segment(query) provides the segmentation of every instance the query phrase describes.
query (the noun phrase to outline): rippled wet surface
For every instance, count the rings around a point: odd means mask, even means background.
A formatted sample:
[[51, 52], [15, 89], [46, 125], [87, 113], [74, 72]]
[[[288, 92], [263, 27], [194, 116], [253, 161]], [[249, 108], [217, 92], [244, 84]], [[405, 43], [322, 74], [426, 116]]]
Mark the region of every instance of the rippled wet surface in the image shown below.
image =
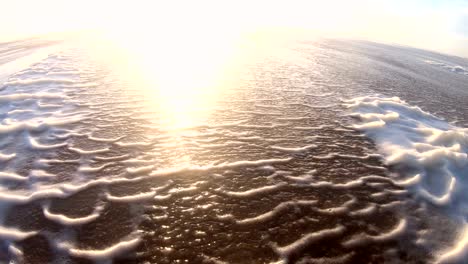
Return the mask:
[[[185, 87], [184, 72], [191, 69], [181, 64], [180, 73], [159, 84], [143, 81], [139, 75], [123, 76], [114, 64], [105, 64], [83, 49], [66, 47], [9, 77], [0, 91], [0, 148], [2, 221], [0, 259], [27, 263], [84, 263], [114, 259], [116, 263], [267, 263], [281, 261], [285, 263], [432, 263], [443, 250], [453, 246], [458, 226], [441, 209], [414, 197], [413, 193], [394, 183], [406, 172], [400, 168], [386, 168], [371, 141], [349, 125], [356, 121], [348, 116], [342, 100], [376, 92], [420, 103], [429, 110], [467, 125], [466, 111], [457, 111], [468, 98], [465, 75], [439, 68], [419, 58], [434, 59], [435, 54], [364, 43], [323, 40], [290, 42], [265, 50], [253, 42], [247, 42], [235, 65], [228, 65], [218, 81], [202, 87]], [[440, 75], [449, 80], [452, 88], [441, 90]], [[131, 64], [118, 59], [119, 67]]]

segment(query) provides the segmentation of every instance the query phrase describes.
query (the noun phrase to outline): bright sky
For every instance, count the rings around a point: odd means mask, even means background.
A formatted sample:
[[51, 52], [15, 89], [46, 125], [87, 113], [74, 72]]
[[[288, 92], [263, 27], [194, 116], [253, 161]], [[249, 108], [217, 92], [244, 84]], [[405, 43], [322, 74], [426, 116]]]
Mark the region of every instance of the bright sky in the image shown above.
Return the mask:
[[413, 46], [468, 57], [468, 0], [278, 0], [239, 0], [235, 1], [211, 0], [178, 0], [174, 1], [116, 0], [0, 0], [0, 40], [7, 40], [48, 33], [87, 29], [100, 29], [127, 39], [133, 34], [150, 35], [156, 38], [170, 34], [190, 35], [194, 37], [215, 34], [222, 36], [263, 28], [282, 27], [312, 30], [328, 36], [347, 37]]

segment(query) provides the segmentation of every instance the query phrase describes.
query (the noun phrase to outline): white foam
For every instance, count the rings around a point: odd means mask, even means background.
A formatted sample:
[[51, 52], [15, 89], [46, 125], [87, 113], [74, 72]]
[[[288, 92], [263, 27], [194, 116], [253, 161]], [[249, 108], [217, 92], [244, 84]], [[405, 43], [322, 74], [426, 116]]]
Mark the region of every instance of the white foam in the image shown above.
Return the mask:
[[314, 212], [315, 211], [321, 214], [330, 215], [338, 215], [345, 214], [349, 212], [349, 207], [354, 204], [356, 203], [356, 199], [353, 197], [348, 201], [344, 203], [340, 206], [327, 208], [314, 208]]
[[29, 172], [29, 178], [42, 179], [47, 179], [56, 177], [56, 175], [54, 174], [49, 173], [43, 170], [38, 169], [34, 169]]
[[304, 116], [306, 117], [284, 117], [276, 118], [277, 120], [286, 121], [297, 121], [310, 120], [310, 117]]
[[328, 188], [337, 189], [347, 189], [357, 187], [363, 185], [366, 181], [371, 180], [382, 180], [393, 183], [392, 179], [381, 176], [375, 175], [367, 175], [369, 176], [364, 176], [357, 179], [353, 180], [343, 183], [335, 183], [326, 181], [312, 182], [310, 184], [311, 186], [316, 187]]
[[42, 167], [47, 167], [51, 165], [49, 164], [75, 164], [79, 163], [80, 160], [78, 159], [68, 160], [50, 159], [39, 159], [34, 162], [37, 166]]
[[141, 239], [139, 238], [135, 238], [123, 241], [104, 249], [99, 250], [97, 249], [77, 249], [72, 247], [68, 244], [64, 243], [58, 245], [58, 247], [65, 250], [72, 256], [85, 258], [97, 261], [112, 259], [116, 257], [120, 256], [128, 252], [136, 247], [140, 243]]
[[33, 231], [29, 232], [25, 232], [18, 229], [13, 228], [9, 228], [1, 226], [0, 227], [0, 238], [4, 239], [2, 240], [13, 241], [19, 241], [31, 236], [32, 236], [38, 233]]
[[150, 146], [154, 143], [148, 142], [115, 142], [115, 144], [121, 147], [141, 147]]
[[59, 197], [62, 198], [67, 196], [68, 194], [62, 190], [58, 189], [44, 189], [31, 192], [17, 191], [6, 191], [0, 188], [0, 202], [4, 202], [15, 203], [23, 204], [28, 203], [37, 199], [51, 198], [55, 198]]
[[12, 110], [7, 112], [8, 116], [10, 116], [16, 114], [31, 113], [35, 112], [34, 111], [29, 109], [14, 109], [16, 110]]
[[8, 249], [8, 251], [12, 259], [11, 258], [10, 263], [22, 263], [23, 261], [23, 255], [24, 255], [21, 249], [18, 248], [15, 244], [16, 243], [6, 243], [9, 244]]
[[34, 149], [43, 150], [51, 149], [56, 148], [62, 147], [67, 145], [67, 143], [66, 142], [55, 144], [46, 145], [39, 142], [33, 137], [31, 135], [27, 135], [27, 137], [30, 147]]
[[241, 225], [258, 224], [272, 219], [282, 212], [290, 208], [293, 208], [297, 206], [309, 206], [314, 205], [318, 202], [314, 200], [300, 200], [298, 201], [293, 201], [283, 202], [281, 203], [270, 211], [252, 218], [248, 218], [240, 220], [236, 220], [236, 223]]
[[[449, 215], [457, 220], [464, 218], [468, 212], [468, 157], [468, 129], [455, 126], [415, 106], [410, 105], [404, 101], [396, 97], [389, 98], [377, 96], [367, 96], [345, 101], [345, 105], [351, 110], [351, 116], [358, 118], [361, 122], [353, 127], [362, 131], [376, 143], [379, 152], [383, 155], [386, 164], [401, 166], [415, 172], [400, 180], [394, 181], [395, 184], [405, 187], [422, 199], [435, 205], [448, 209]], [[461, 235], [460, 241], [456, 242], [454, 248], [449, 250], [442, 256], [440, 261], [450, 263], [461, 255], [466, 256], [467, 249], [466, 245], [467, 237], [465, 229], [465, 234]], [[387, 207], [394, 206], [388, 203]]]
[[0, 102], [9, 102], [17, 100], [34, 99], [61, 99], [66, 97], [64, 95], [59, 93], [54, 93], [40, 92], [38, 93], [33, 94], [27, 93], [21, 93], [4, 95], [0, 95]]
[[43, 117], [26, 120], [17, 121], [13, 123], [5, 125], [0, 125], [0, 133], [4, 134], [14, 132], [25, 130], [28, 131], [32, 131], [43, 130], [50, 127], [57, 126], [74, 123], [81, 121], [87, 117], [84, 115], [78, 114], [73, 116], [59, 116]]
[[351, 212], [350, 213], [351, 216], [364, 216], [373, 214], [376, 210], [377, 212], [377, 206], [375, 204], [371, 204], [366, 207], [362, 209]]
[[364, 160], [371, 158], [379, 158], [382, 156], [378, 154], [368, 154], [361, 156], [354, 155], [350, 154], [332, 153], [330, 153], [325, 155], [319, 156], [315, 156], [316, 159], [333, 159], [338, 157], [341, 158], [357, 159]]
[[206, 171], [218, 169], [229, 169], [242, 167], [259, 166], [269, 165], [277, 163], [283, 163], [287, 162], [291, 160], [291, 158], [283, 158], [281, 159], [274, 159], [252, 160], [244, 160], [229, 162], [224, 162], [219, 164], [205, 165], [199, 166], [201, 165], [191, 165], [184, 167], [169, 168], [165, 169], [154, 170], [150, 175], [155, 177], [160, 176], [166, 176], [186, 171]]
[[272, 149], [279, 150], [287, 152], [300, 152], [305, 151], [310, 149], [315, 148], [318, 146], [314, 144], [309, 144], [311, 145], [308, 145], [300, 147], [287, 147], [275, 146], [271, 146]]
[[328, 125], [320, 125], [318, 126], [300, 126], [292, 127], [292, 129], [299, 130], [321, 130], [325, 128], [332, 127]]
[[61, 84], [72, 84], [77, 83], [73, 80], [69, 79], [64, 79], [44, 78], [40, 78], [38, 79], [23, 79], [11, 80], [7, 82], [4, 83], [4, 85], [13, 86], [17, 86], [36, 85], [40, 85]]
[[114, 165], [114, 163], [110, 162], [112, 163], [107, 163], [100, 166], [94, 167], [92, 167], [88, 165], [83, 165], [78, 168], [79, 173], [80, 172], [87, 173], [97, 172], [102, 170], [110, 166]]
[[468, 183], [464, 180], [468, 175], [467, 171], [468, 129], [456, 127], [424, 111], [418, 107], [411, 106], [398, 98], [384, 98], [373, 96], [362, 97], [347, 101], [347, 105], [352, 111], [352, 116], [358, 117], [362, 122], [354, 127], [363, 131], [377, 143], [378, 150], [383, 154], [386, 163], [390, 165], [402, 165], [419, 171], [416, 175], [396, 183], [403, 186], [411, 187], [419, 196], [436, 205], [443, 206], [451, 206], [458, 204], [454, 209], [460, 213], [468, 207]]
[[255, 196], [261, 194], [267, 193], [278, 190], [278, 189], [283, 187], [287, 185], [286, 183], [282, 182], [277, 184], [264, 186], [258, 188], [252, 189], [250, 189], [246, 191], [234, 192], [236, 191], [222, 191], [222, 193], [228, 196], [233, 197], [243, 198]]
[[98, 149], [94, 150], [85, 150], [80, 148], [74, 147], [69, 147], [68, 149], [75, 152], [79, 154], [86, 155], [97, 154], [104, 153], [109, 151], [109, 148]]
[[311, 244], [319, 241], [326, 238], [340, 236], [345, 232], [345, 226], [339, 225], [334, 228], [330, 229], [324, 229], [316, 232], [310, 233], [301, 238], [294, 242], [286, 246], [280, 247], [275, 247], [275, 251], [284, 258], [288, 259], [287, 258], [295, 252], [299, 251]]
[[126, 154], [122, 155], [116, 156], [105, 157], [99, 156], [94, 157], [95, 160], [109, 161], [113, 161], [123, 159], [130, 157], [130, 155]]
[[134, 174], [147, 173], [151, 172], [154, 168], [154, 165], [148, 165], [150, 166], [134, 167], [130, 167], [125, 170], [130, 174]]
[[0, 173], [0, 180], [9, 180], [24, 181], [28, 179], [27, 177], [19, 175], [19, 174], [13, 172], [9, 172], [3, 171], [1, 172]]
[[59, 139], [66, 139], [72, 136], [81, 136], [85, 135], [80, 133], [69, 131], [66, 132], [68, 133], [60, 134], [53, 134], [53, 137]]
[[159, 201], [165, 201], [171, 198], [172, 196], [172, 194], [168, 194], [166, 195], [158, 195], [154, 196], [154, 200]]
[[51, 108], [59, 108], [63, 107], [63, 105], [53, 104], [41, 103], [43, 102], [38, 101], [37, 103], [38, 107], [42, 109]]
[[298, 176], [284, 176], [288, 179], [292, 180], [296, 182], [303, 183], [307, 183], [312, 181], [314, 176], [317, 171], [316, 169], [310, 171], [305, 174]]
[[460, 236], [460, 238], [454, 246], [454, 247], [445, 252], [438, 258], [437, 263], [442, 263], [446, 264], [451, 263], [464, 263], [468, 258], [468, 226], [465, 222], [465, 226], [463, 231]]
[[374, 235], [374, 236], [366, 234], [362, 234], [352, 237], [350, 240], [343, 242], [343, 246], [349, 248], [351, 248], [359, 246], [364, 246], [370, 243], [374, 243], [385, 242], [390, 240], [395, 239], [399, 236], [404, 233], [407, 227], [407, 223], [406, 219], [401, 219], [397, 225], [391, 230], [389, 232], [378, 235]]
[[89, 223], [95, 220], [100, 216], [100, 212], [105, 208], [101, 205], [96, 207], [92, 214], [88, 215], [88, 216], [76, 218], [72, 218], [62, 214], [57, 214], [50, 212], [49, 205], [45, 205], [44, 207], [43, 205], [43, 212], [44, 216], [50, 220], [67, 226], [82, 225], [88, 223]]
[[123, 138], [124, 138], [124, 136], [113, 138], [104, 138], [96, 137], [92, 135], [88, 135], [88, 139], [99, 142], [115, 142]]
[[0, 161], [7, 161], [15, 157], [17, 155], [14, 153], [10, 154], [6, 154], [0, 153]]

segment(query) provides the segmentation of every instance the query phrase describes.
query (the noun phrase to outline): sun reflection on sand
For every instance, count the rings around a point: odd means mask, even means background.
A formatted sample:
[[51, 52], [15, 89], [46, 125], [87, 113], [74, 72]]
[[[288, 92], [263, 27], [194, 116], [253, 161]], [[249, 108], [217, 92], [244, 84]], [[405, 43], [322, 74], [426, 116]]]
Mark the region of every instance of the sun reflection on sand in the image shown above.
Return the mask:
[[[228, 109], [225, 104], [232, 99], [237, 100], [242, 86], [243, 81], [238, 73], [250, 70], [247, 66], [251, 62], [267, 60], [272, 56], [281, 56], [291, 59], [296, 59], [293, 53], [285, 53], [286, 36], [279, 36], [265, 32], [231, 32], [217, 33], [208, 29], [195, 31], [181, 30], [177, 32], [163, 31], [151, 34], [145, 34], [139, 31], [117, 34], [109, 34], [94, 38], [90, 47], [93, 58], [98, 58], [104, 67], [118, 77], [121, 93], [128, 98], [143, 98], [143, 102], [135, 103], [140, 117], [144, 117], [144, 122], [150, 122], [147, 136], [150, 138], [161, 137], [161, 146], [171, 155], [173, 162], [166, 166], [178, 166], [191, 165], [193, 151], [187, 151], [188, 148], [195, 148], [192, 134], [214, 121], [213, 114], [227, 123], [239, 120], [224, 120], [224, 115]], [[257, 87], [249, 85], [249, 90]]]

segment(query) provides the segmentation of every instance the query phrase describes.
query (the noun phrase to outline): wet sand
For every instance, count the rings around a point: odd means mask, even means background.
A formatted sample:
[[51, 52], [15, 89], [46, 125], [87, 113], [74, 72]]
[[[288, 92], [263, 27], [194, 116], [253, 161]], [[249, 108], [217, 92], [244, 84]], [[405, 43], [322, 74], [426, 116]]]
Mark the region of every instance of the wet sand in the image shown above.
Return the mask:
[[[373, 138], [366, 136], [366, 131], [355, 127], [363, 119], [352, 115], [346, 101], [362, 96], [397, 97], [460, 128], [467, 127], [468, 75], [454, 66], [444, 67], [441, 63], [466, 67], [466, 60], [422, 51], [363, 42], [321, 40], [317, 41], [295, 41], [262, 53], [239, 56], [235, 66], [226, 71], [212, 89], [166, 91], [121, 75], [112, 65], [102, 64], [86, 51], [72, 46], [59, 49], [42, 60], [10, 76], [0, 91], [0, 150], [1, 182], [0, 201], [2, 205], [0, 260], [24, 263], [88, 263], [113, 261], [117, 263], [430, 263], [440, 261], [442, 256], [455, 248], [463, 226], [459, 222], [464, 212], [453, 213], [452, 205], [436, 205], [401, 183], [415, 172], [401, 163], [389, 164]], [[250, 50], [263, 49], [251, 43]]]

